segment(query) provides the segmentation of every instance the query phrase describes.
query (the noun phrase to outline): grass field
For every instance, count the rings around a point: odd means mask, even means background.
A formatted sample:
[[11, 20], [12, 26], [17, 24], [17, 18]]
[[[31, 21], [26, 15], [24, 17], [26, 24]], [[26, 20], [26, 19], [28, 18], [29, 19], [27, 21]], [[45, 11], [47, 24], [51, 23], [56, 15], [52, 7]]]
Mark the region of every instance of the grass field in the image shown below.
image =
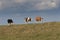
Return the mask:
[[12, 26], [5, 25], [1, 25], [0, 28], [0, 40], [60, 40], [60, 22], [47, 22], [49, 23], [45, 23], [41, 24], [42, 23], [35, 24], [24, 24], [18, 25], [20, 24], [16, 25], [10, 25]]

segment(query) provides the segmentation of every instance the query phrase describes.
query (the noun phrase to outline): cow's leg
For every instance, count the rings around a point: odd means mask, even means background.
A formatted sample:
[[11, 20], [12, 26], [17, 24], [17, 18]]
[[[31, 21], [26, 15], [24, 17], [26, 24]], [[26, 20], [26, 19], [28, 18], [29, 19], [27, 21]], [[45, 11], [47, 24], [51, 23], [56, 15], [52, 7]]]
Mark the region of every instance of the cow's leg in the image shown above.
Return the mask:
[[42, 22], [43, 24], [43, 19], [41, 20]]
[[11, 23], [8, 23], [9, 28], [11, 25]]

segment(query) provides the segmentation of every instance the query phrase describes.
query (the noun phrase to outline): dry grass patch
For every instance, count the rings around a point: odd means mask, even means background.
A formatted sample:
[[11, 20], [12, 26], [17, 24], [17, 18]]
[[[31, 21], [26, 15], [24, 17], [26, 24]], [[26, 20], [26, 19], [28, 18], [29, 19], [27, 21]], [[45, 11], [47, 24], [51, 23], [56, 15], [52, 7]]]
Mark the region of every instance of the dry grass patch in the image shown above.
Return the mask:
[[60, 22], [48, 22], [50, 23], [46, 23], [40, 24], [42, 23], [36, 24], [27, 24], [17, 25], [13, 25], [9, 26], [5, 25], [0, 26], [0, 40], [60, 40]]

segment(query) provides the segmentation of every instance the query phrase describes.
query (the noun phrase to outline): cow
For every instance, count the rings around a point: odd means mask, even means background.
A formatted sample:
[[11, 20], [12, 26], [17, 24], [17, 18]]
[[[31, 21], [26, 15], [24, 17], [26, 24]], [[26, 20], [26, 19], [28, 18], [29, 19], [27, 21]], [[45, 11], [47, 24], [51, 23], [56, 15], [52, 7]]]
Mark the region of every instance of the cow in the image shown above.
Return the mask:
[[30, 17], [26, 17], [25, 20], [25, 22], [28, 22], [26, 23], [31, 22], [31, 18]]
[[13, 20], [12, 19], [8, 19], [7, 21], [9, 25], [13, 24]]
[[39, 16], [38, 16], [34, 19], [38, 22], [39, 22], [43, 21], [43, 18]]

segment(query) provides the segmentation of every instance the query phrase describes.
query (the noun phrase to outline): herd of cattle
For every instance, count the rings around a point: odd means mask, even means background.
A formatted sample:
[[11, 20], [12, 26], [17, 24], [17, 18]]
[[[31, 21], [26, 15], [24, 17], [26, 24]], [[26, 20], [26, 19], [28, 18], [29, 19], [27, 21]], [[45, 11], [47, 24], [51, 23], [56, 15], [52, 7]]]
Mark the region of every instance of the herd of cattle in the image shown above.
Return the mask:
[[[39, 22], [40, 20], [40, 22], [44, 19], [42, 17], [38, 16], [35, 18], [35, 21]], [[27, 23], [32, 21], [32, 18], [28, 17], [27, 17], [23, 20]], [[8, 24], [12, 24], [13, 22], [13, 20], [11, 19], [9, 19], [7, 20]]]

